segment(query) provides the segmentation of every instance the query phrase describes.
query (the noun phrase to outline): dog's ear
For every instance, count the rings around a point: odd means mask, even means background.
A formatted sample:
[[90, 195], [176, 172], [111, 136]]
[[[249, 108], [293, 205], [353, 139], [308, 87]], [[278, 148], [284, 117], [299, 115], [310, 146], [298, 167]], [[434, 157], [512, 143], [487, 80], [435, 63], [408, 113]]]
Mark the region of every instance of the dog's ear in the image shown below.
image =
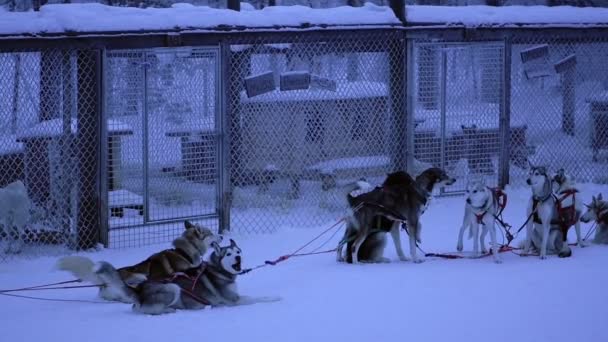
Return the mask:
[[602, 201], [603, 199], [603, 197], [601, 193], [600, 193], [597, 198], [598, 201]]
[[529, 159], [528, 161], [528, 165], [530, 169], [534, 169], [535, 167]]
[[185, 230], [190, 229], [195, 227], [195, 225], [193, 225], [190, 221], [186, 220], [184, 223], [184, 228], [187, 229]]
[[238, 247], [236, 243], [233, 239], [230, 239], [230, 246], [228, 247], [235, 248], [233, 247]]

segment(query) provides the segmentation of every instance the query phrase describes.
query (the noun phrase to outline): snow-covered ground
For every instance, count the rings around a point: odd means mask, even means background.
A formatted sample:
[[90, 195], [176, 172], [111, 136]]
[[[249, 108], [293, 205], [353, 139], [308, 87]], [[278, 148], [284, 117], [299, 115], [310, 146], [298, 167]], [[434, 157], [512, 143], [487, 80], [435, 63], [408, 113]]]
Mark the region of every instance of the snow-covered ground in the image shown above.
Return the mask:
[[[490, 258], [450, 260], [429, 258], [421, 265], [394, 261], [390, 264], [370, 265], [337, 264], [334, 254], [294, 258], [276, 266], [257, 270], [238, 279], [241, 294], [256, 296], [280, 296], [283, 300], [277, 303], [189, 312], [181, 311], [170, 315], [151, 317], [132, 313], [129, 305], [38, 301], [0, 296], [1, 337], [3, 341], [80, 341], [94, 342], [143, 340], [214, 341], [450, 341], [573, 341], [607, 341], [608, 331], [603, 325], [608, 314], [608, 293], [605, 289], [607, 280], [608, 246], [592, 246], [584, 249], [573, 247], [573, 257], [566, 259], [551, 257], [543, 262], [535, 257], [520, 257], [510, 253], [503, 254], [504, 264], [494, 264]], [[332, 224], [328, 223], [314, 228], [281, 227], [276, 234], [264, 235], [233, 236], [244, 250], [244, 264], [248, 267], [293, 251]], [[422, 248], [429, 252], [448, 252], [454, 250], [463, 207], [462, 196], [435, 199], [423, 219]], [[0, 282], [2, 288], [12, 288], [71, 279], [67, 274], [53, 270], [55, 258], [40, 259], [0, 264]], [[117, 265], [126, 265], [140, 260], [165, 245], [157, 245], [139, 249], [109, 250], [86, 254], [96, 260], [108, 260]], [[504, 219], [516, 227], [523, 223], [529, 189], [508, 189], [509, 200]], [[96, 289], [77, 289], [26, 293], [51, 298], [96, 300]], [[608, 191], [607, 186], [581, 185], [584, 202], [593, 194]], [[397, 261], [394, 249], [389, 241], [387, 255]], [[338, 233], [325, 248], [332, 248], [340, 237]], [[590, 227], [583, 224], [583, 233]], [[574, 240], [573, 230], [569, 239]]]

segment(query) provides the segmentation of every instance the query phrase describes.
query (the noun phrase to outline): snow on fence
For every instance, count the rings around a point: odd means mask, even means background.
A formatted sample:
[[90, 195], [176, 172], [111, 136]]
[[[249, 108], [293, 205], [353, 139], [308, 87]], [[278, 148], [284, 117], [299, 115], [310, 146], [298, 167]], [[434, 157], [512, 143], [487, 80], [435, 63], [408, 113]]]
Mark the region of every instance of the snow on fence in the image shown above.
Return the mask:
[[[428, 166], [441, 166], [460, 181], [442, 193], [459, 193], [470, 177], [485, 177], [490, 185], [523, 186], [529, 162], [567, 170], [581, 182], [607, 183], [604, 171], [608, 146], [608, 37], [604, 28], [587, 29], [478, 27], [470, 30], [465, 25], [400, 28], [385, 24], [377, 28], [309, 27], [299, 29], [234, 32], [202, 31], [116, 35], [15, 39], [0, 39], [0, 187], [22, 180], [30, 206], [27, 225], [15, 227], [6, 211], [0, 222], [0, 261], [19, 253], [26, 255], [93, 248], [99, 243], [112, 247], [128, 247], [169, 241], [181, 232], [183, 220], [190, 219], [216, 229], [247, 233], [273, 232], [284, 227], [313, 227], [333, 221], [345, 212], [345, 185], [362, 177], [377, 185], [389, 171], [403, 168], [415, 174]], [[408, 18], [424, 18], [411, 11]]]

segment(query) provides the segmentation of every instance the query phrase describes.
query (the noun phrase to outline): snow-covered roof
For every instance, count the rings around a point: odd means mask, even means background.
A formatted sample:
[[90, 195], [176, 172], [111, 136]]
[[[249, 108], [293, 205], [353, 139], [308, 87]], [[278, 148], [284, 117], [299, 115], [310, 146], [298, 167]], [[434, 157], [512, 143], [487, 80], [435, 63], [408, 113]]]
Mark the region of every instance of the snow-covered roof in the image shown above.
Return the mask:
[[82, 32], [90, 33], [99, 32], [118, 32], [209, 29], [230, 26], [258, 28], [271, 28], [277, 26], [291, 27], [328, 25], [335, 26], [400, 24], [390, 8], [367, 3], [362, 7], [357, 8], [347, 6], [325, 9], [315, 9], [303, 6], [283, 6], [267, 7], [261, 10], [253, 10], [246, 6], [239, 12], [226, 9], [219, 9], [182, 3], [175, 4], [170, 8], [147, 8], [115, 7], [94, 3], [84, 3], [82, 4], [55, 4], [42, 6], [39, 12], [9, 12], [0, 8], [0, 35], [14, 35], [47, 33]]
[[554, 7], [540, 6], [506, 6], [502, 7], [484, 6], [406, 6], [406, 19], [409, 24], [460, 24], [468, 26], [511, 25], [563, 25], [608, 24], [608, 8], [581, 8], [569, 6], [558, 6]]

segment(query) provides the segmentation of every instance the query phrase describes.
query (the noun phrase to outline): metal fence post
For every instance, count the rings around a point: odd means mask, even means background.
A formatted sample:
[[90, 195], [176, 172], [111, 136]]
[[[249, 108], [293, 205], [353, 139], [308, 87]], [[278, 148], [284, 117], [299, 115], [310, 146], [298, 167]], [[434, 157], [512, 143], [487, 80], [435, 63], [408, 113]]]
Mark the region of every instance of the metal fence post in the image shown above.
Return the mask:
[[77, 52], [77, 78], [78, 82], [77, 89], [77, 125], [78, 129], [75, 141], [77, 148], [76, 156], [78, 165], [77, 190], [77, 205], [78, 209], [77, 218], [77, 245], [79, 249], [88, 249], [94, 247], [100, 239], [100, 191], [99, 182], [100, 158], [101, 144], [100, 134], [101, 118], [101, 104], [100, 99], [102, 95], [101, 82], [102, 71], [100, 50], [82, 50]]
[[402, 36], [392, 41], [397, 46], [389, 50], [389, 71], [390, 106], [391, 120], [396, 131], [394, 132], [395, 138], [393, 150], [392, 161], [394, 170], [407, 170], [408, 130], [408, 126], [412, 119], [406, 109], [406, 83], [407, 79], [405, 66], [407, 62], [405, 38]]
[[510, 172], [511, 144], [511, 130], [510, 126], [511, 108], [511, 67], [512, 45], [511, 38], [505, 38], [503, 49], [503, 61], [502, 86], [502, 99], [500, 102], [500, 115], [499, 120], [500, 144], [501, 148], [499, 162], [499, 173], [498, 186], [502, 188], [511, 181], [509, 176]]
[[232, 204], [232, 192], [231, 175], [232, 171], [231, 164], [231, 146], [232, 142], [231, 137], [232, 112], [230, 93], [231, 86], [232, 81], [231, 76], [231, 57], [230, 44], [225, 42], [221, 44], [220, 57], [219, 79], [221, 83], [220, 94], [220, 110], [219, 112], [220, 122], [219, 156], [220, 162], [218, 166], [220, 189], [219, 193], [220, 197], [218, 202], [219, 206], [219, 233], [230, 231], [230, 211]]

